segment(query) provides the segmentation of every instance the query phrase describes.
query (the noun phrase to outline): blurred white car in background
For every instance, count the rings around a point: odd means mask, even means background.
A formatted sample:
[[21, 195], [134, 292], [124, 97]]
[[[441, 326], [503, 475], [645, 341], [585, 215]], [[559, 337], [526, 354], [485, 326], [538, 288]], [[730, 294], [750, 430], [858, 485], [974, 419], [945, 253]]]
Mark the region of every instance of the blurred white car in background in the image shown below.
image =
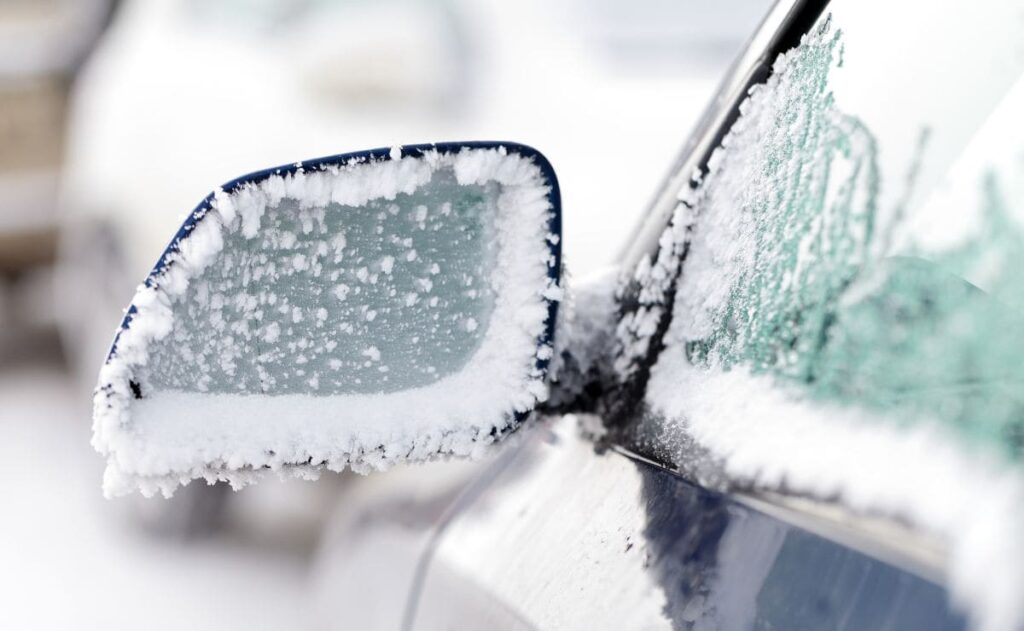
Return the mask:
[[25, 325], [30, 333], [53, 326], [48, 267], [54, 256], [56, 238], [56, 192], [62, 152], [64, 120], [68, 90], [72, 76], [104, 28], [110, 13], [109, 0], [10, 0], [0, 4], [0, 352], [18, 355], [27, 352], [24, 335], [12, 332], [12, 324]]

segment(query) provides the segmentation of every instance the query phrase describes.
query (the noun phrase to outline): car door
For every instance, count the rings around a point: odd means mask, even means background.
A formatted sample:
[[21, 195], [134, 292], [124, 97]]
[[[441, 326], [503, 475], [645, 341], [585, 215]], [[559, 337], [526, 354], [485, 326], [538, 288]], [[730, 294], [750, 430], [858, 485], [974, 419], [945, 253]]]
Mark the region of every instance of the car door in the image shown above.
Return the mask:
[[[921, 232], [963, 154], [1021, 77], [1021, 56], [1004, 56], [1020, 41], [1021, 25], [1009, 3], [994, 3], [982, 10], [918, 3], [836, 2], [778, 2], [733, 70], [623, 253], [614, 362], [616, 387], [597, 405], [608, 433], [598, 441], [581, 438], [581, 417], [550, 418], [529, 432], [492, 467], [485, 483], [439, 525], [424, 555], [404, 618], [406, 628], [779, 628], [792, 629], [1015, 628], [1014, 533], [1017, 516], [996, 532], [995, 553], [973, 546], [955, 527], [982, 528], [1002, 499], [980, 504], [976, 521], [957, 512], [956, 493], [986, 495], [985, 458], [952, 456], [962, 445], [929, 453], [930, 440], [912, 426], [906, 435], [886, 424], [892, 410], [934, 410], [935, 384], [925, 396], [915, 380], [900, 399], [882, 391], [870, 367], [902, 360], [885, 334], [871, 339], [852, 326], [845, 351], [854, 355], [860, 340], [872, 342], [860, 363], [816, 355], [825, 345], [805, 345], [837, 330], [835, 305], [859, 279], [855, 273], [881, 257], [894, 279], [934, 278], [934, 273], [885, 248]], [[794, 384], [821, 388], [806, 406], [779, 411], [771, 406]], [[746, 212], [754, 232], [731, 234], [730, 205]], [[920, 475], [946, 484], [948, 471], [964, 473], [947, 498]], [[909, 318], [898, 309], [898, 324], [914, 329], [936, 320]], [[966, 576], [980, 557], [995, 577]], [[808, 250], [816, 252], [812, 275], [799, 278]], [[728, 317], [700, 310], [711, 302], [734, 310]], [[751, 259], [742, 237], [763, 248]], [[853, 395], [842, 388], [849, 383], [868, 384]], [[952, 32], [964, 46], [943, 48]], [[914, 295], [920, 304], [932, 305], [930, 293]]]
[[842, 526], [837, 518], [758, 497], [711, 492], [656, 464], [617, 448], [599, 455], [590, 441], [580, 438], [575, 417], [567, 416], [535, 428], [498, 465], [486, 488], [441, 527], [436, 541], [427, 551], [422, 583], [405, 613], [408, 629], [504, 628], [513, 629], [962, 629], [964, 620], [951, 609], [937, 568], [926, 553], [914, 551], [907, 533], [867, 523]]

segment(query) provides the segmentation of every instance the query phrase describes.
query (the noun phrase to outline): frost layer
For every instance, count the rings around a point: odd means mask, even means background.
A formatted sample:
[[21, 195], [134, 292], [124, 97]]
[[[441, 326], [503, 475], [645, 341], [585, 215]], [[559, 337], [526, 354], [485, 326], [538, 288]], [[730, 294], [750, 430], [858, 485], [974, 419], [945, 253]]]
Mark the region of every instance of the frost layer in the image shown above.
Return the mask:
[[[646, 403], [653, 415], [666, 419], [654, 441], [683, 453], [696, 443], [734, 484], [837, 500], [857, 510], [900, 517], [948, 542], [951, 593], [979, 629], [1017, 629], [1024, 621], [1024, 479], [1021, 470], [1023, 320], [1019, 314], [1022, 208], [1011, 208], [1023, 198], [1003, 195], [1024, 179], [1024, 136], [1010, 139], [1024, 101], [1024, 83], [1020, 83], [981, 132], [953, 173], [976, 197], [955, 211], [979, 219], [947, 244], [912, 240], [926, 230], [905, 231], [902, 250], [892, 248], [902, 221], [936, 224], [935, 200], [919, 209], [878, 207], [877, 147], [871, 131], [836, 105], [828, 76], [841, 62], [841, 35], [826, 24], [778, 59], [767, 83], [752, 89], [740, 116], [673, 217], [654, 262], [644, 260], [633, 275], [641, 285], [640, 308], [620, 322], [618, 336], [625, 349], [617, 369], [628, 377], [666, 310], [673, 278], [679, 273], [665, 344], [647, 386]], [[982, 167], [994, 156], [987, 138], [1015, 149], [998, 176]]]
[[552, 350], [543, 344], [551, 305], [560, 293], [552, 284], [554, 259], [548, 238], [552, 185], [532, 158], [502, 149], [466, 149], [457, 153], [432, 150], [406, 157], [393, 149], [389, 160], [345, 164], [278, 174], [215, 193], [195, 214], [134, 298], [125, 323], [101, 372], [94, 402], [94, 447], [109, 459], [103, 488], [109, 496], [132, 491], [171, 494], [176, 486], [197, 478], [243, 486], [267, 470], [314, 478], [321, 469], [383, 470], [398, 460], [423, 460], [442, 455], [473, 455], [515, 425], [516, 418], [547, 397], [544, 368]]

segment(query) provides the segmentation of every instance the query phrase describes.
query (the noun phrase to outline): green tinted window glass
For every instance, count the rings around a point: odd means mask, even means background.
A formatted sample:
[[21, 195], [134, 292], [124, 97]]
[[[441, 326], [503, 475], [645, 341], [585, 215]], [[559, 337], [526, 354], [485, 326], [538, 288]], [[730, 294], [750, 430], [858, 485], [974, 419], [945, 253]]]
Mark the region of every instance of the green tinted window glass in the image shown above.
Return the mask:
[[874, 2], [834, 2], [800, 45], [779, 59], [767, 84], [757, 87], [679, 219], [688, 224], [689, 251], [681, 270], [667, 352], [683, 352], [689, 364], [709, 371], [745, 370], [790, 386], [805, 399], [859, 409], [872, 419], [897, 424], [937, 423], [964, 441], [1018, 460], [1024, 457], [1024, 280], [1024, 134], [1017, 119], [1024, 108], [1024, 16], [1012, 2], [989, 3], [983, 11], [961, 5], [937, 11], [916, 2], [882, 7]]

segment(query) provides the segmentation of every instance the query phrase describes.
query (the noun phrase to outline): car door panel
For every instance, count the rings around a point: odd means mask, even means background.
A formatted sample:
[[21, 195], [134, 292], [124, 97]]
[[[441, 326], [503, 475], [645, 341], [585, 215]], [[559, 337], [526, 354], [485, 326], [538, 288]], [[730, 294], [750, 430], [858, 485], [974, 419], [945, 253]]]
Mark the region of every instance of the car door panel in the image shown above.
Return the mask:
[[808, 529], [732, 497], [698, 488], [669, 471], [614, 450], [597, 453], [593, 443], [581, 437], [572, 415], [527, 429], [515, 452], [488, 484], [447, 523], [428, 554], [422, 586], [413, 601], [409, 621], [416, 630], [467, 628], [534, 629], [868, 629], [899, 628], [962, 629], [964, 620], [949, 609], [945, 589], [900, 564], [871, 555], [828, 535], [828, 527]]

